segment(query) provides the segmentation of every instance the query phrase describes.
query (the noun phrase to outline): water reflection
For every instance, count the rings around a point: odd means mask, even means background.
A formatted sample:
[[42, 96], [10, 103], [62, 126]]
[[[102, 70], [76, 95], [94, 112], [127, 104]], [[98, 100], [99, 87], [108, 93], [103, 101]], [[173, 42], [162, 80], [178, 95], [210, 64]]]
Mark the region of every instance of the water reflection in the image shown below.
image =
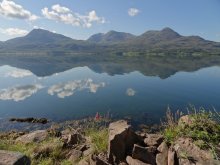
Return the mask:
[[129, 96], [133, 96], [137, 93], [136, 92], [134, 89], [130, 88], [129, 87], [126, 91], [126, 95]]
[[29, 97], [30, 97], [34, 94], [39, 90], [43, 88], [43, 86], [38, 84], [34, 84], [36, 85], [30, 85], [18, 86], [5, 89], [1, 89], [0, 92], [0, 100], [12, 100], [17, 102], [20, 101], [24, 100]]
[[88, 79], [84, 80], [77, 80], [71, 81], [64, 83], [57, 84], [52, 86], [48, 89], [48, 94], [51, 95], [57, 95], [57, 97], [62, 98], [64, 98], [72, 95], [77, 91], [81, 91], [87, 89], [92, 93], [96, 93], [99, 88], [104, 87], [105, 87], [105, 83], [104, 82], [98, 83], [93, 83], [93, 80], [91, 79]]

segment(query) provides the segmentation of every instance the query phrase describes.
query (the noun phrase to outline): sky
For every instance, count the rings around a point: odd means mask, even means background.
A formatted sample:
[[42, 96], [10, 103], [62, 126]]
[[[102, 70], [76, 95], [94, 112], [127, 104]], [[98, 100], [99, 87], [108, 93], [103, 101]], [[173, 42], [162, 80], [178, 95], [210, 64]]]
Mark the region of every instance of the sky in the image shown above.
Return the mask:
[[131, 33], [137, 35], [139, 35], [149, 30], [160, 30], [166, 27], [169, 27], [182, 35], [188, 36], [191, 35], [198, 35], [206, 39], [220, 42], [220, 0], [139, 0], [36, 0], [0, 0], [0, 41], [4, 41], [13, 38], [26, 35], [30, 31], [35, 28], [39, 28], [62, 34], [75, 39], [86, 39], [96, 33], [105, 33], [112, 30]]

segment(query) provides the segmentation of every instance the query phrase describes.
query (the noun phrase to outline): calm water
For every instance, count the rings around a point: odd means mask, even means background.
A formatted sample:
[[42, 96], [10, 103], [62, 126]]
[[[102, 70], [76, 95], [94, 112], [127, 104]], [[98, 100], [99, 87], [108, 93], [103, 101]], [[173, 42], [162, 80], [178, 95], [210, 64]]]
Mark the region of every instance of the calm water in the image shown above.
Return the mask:
[[[102, 68], [110, 67], [111, 71], [114, 64], [103, 67], [89, 67], [85, 66], [81, 67], [74, 67], [61, 72], [50, 74], [46, 76], [37, 76], [30, 70], [18, 68], [7, 65], [0, 66], [0, 116], [1, 120], [5, 120], [11, 117], [45, 117], [55, 121], [59, 121], [82, 118], [90, 116], [94, 116], [97, 111], [103, 115], [109, 113], [115, 118], [132, 117], [137, 120], [155, 122], [160, 120], [164, 115], [168, 106], [173, 110], [181, 109], [183, 112], [190, 103], [198, 107], [203, 106], [209, 108], [215, 107], [218, 110], [220, 110], [220, 67], [216, 66], [212, 66], [198, 69], [194, 71], [178, 71], [167, 76], [162, 76], [155, 73], [149, 74], [145, 74], [141, 71], [130, 70], [126, 72], [119, 68], [110, 73]], [[147, 73], [151, 71], [146, 70]]]

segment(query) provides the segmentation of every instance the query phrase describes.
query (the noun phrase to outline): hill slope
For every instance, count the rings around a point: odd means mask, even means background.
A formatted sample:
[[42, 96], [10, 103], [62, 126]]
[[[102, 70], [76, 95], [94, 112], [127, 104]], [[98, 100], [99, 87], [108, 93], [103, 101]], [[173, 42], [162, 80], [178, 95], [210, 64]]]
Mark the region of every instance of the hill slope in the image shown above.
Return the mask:
[[111, 31], [105, 34], [100, 33], [92, 36], [87, 40], [82, 41], [78, 40], [75, 40], [65, 36], [40, 29], [35, 29], [25, 36], [16, 38], [0, 43], [0, 53], [3, 54], [6, 52], [16, 53], [14, 52], [52, 52], [56, 51], [60, 52], [77, 53], [109, 54], [138, 54], [146, 54], [150, 55], [155, 54], [176, 54], [180, 53], [189, 55], [195, 53], [205, 55], [211, 54], [220, 55], [220, 43], [216, 42], [208, 41], [198, 36], [182, 36], [176, 32], [169, 28], [165, 28], [160, 31], [148, 31], [139, 36], [135, 36], [131, 34], [121, 32]]

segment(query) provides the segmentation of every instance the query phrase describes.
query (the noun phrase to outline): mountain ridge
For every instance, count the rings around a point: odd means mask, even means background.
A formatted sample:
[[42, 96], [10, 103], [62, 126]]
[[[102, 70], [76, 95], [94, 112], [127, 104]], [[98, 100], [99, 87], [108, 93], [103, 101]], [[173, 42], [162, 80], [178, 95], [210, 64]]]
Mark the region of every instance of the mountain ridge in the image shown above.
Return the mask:
[[168, 27], [161, 30], [151, 30], [137, 36], [129, 33], [113, 31], [113, 30], [106, 33], [101, 33], [95, 34], [90, 37], [86, 40], [76, 40], [66, 36], [41, 29], [35, 29], [30, 32], [24, 37], [19, 37], [5, 41], [6, 42], [0, 42], [0, 53], [9, 52], [52, 52], [56, 51], [60, 52], [83, 53], [104, 54], [102, 53], [119, 54], [137, 54], [138, 52], [143, 54], [159, 54], [164, 53], [168, 54], [177, 53], [183, 53], [187, 54], [196, 52], [197, 53], [201, 52], [204, 54], [215, 54], [220, 55], [220, 43], [212, 41], [205, 40], [199, 36], [183, 36]]

